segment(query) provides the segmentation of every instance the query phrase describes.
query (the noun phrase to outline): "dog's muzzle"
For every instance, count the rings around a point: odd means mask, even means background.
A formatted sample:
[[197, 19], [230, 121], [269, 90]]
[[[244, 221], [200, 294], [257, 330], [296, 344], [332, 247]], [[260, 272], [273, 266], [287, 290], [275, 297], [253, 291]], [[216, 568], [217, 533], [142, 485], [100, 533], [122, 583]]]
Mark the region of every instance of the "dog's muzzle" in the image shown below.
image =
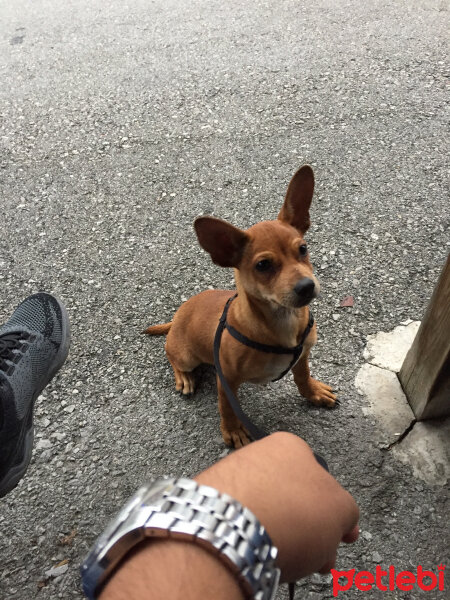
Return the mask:
[[296, 307], [300, 307], [306, 305], [317, 296], [315, 283], [312, 279], [308, 278], [303, 278], [297, 282], [293, 289], [292, 297], [294, 302], [293, 302]]

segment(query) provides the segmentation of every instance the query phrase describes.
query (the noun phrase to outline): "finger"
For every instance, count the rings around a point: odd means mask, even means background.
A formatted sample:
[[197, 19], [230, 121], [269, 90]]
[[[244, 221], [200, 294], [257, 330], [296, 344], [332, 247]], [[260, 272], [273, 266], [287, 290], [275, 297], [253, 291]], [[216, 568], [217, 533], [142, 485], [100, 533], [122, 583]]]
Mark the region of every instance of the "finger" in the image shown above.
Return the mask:
[[360, 531], [359, 526], [357, 523], [351, 530], [343, 536], [342, 541], [345, 543], [353, 543], [358, 539]]
[[325, 564], [318, 572], [321, 574], [326, 574], [330, 572], [335, 566], [336, 562], [336, 553], [335, 553], [333, 558], [328, 561]]
[[347, 543], [353, 543], [358, 538], [359, 532], [358, 526], [360, 514], [359, 512], [359, 508], [354, 499], [348, 491], [342, 490], [345, 493], [341, 496], [342, 502], [340, 514], [341, 518], [342, 535], [341, 540]]

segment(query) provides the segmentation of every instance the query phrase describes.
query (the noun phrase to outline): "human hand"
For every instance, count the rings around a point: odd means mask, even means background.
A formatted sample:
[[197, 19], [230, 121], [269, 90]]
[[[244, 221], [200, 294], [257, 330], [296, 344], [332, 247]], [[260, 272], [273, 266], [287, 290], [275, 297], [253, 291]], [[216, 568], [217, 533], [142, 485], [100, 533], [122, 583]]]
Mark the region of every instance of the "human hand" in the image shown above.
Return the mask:
[[290, 433], [276, 433], [236, 451], [195, 477], [197, 482], [214, 487], [223, 493], [227, 493], [249, 508], [263, 524], [279, 552], [277, 562], [281, 570], [281, 581], [294, 581], [314, 572], [326, 573], [335, 566], [337, 548], [341, 541], [352, 544], [358, 537], [359, 531], [358, 524], [359, 510], [352, 496], [317, 462], [310, 447], [301, 439]]

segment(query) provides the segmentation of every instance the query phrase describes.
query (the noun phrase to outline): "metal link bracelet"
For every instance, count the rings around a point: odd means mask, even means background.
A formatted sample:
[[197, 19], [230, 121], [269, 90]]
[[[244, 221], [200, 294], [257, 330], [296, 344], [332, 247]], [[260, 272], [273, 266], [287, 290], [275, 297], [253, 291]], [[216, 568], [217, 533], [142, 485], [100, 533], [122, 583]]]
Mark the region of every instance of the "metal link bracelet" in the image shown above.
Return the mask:
[[274, 600], [279, 581], [280, 571], [275, 565], [277, 550], [272, 544], [270, 537], [253, 513], [229, 495], [219, 493], [216, 489], [198, 484], [191, 479], [180, 478], [176, 479], [160, 479], [139, 489], [99, 538], [81, 568], [84, 592], [90, 600], [94, 600], [110, 575], [129, 550], [146, 538], [169, 538], [190, 541], [213, 553], [236, 577], [246, 598], [257, 600]]

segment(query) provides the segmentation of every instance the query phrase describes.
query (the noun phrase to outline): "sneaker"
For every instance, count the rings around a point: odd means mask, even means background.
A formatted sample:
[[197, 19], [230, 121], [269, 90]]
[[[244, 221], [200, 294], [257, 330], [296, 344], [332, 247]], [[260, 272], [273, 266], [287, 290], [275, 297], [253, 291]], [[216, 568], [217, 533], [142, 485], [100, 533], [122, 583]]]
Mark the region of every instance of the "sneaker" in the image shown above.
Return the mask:
[[0, 498], [12, 490], [25, 473], [31, 458], [33, 442], [33, 410], [35, 400], [65, 362], [70, 347], [70, 327], [66, 309], [59, 300], [47, 293], [38, 293], [25, 299], [16, 309], [10, 319], [0, 330]]

